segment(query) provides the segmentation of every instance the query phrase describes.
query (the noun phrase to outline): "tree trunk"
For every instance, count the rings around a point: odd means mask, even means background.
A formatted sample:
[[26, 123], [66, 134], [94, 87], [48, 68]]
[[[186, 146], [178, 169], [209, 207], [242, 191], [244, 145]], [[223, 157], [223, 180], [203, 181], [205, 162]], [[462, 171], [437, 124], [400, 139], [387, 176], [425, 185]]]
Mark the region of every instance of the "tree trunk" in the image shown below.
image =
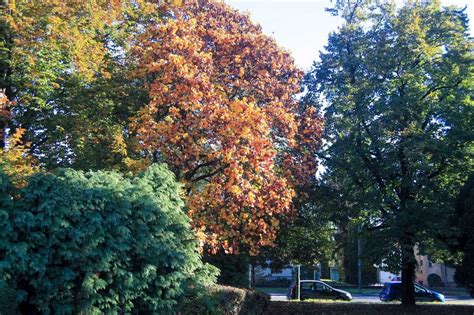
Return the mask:
[[5, 121], [1, 118], [0, 119], [0, 149], [5, 149], [6, 145], [6, 140], [5, 142], [6, 134], [6, 129], [7, 125]]
[[415, 300], [414, 283], [415, 277], [416, 261], [414, 253], [414, 244], [410, 241], [404, 240], [402, 247], [402, 305], [415, 305]]
[[6, 131], [9, 111], [8, 108], [9, 101], [8, 96], [5, 92], [5, 89], [0, 88], [0, 149], [5, 149], [6, 143]]

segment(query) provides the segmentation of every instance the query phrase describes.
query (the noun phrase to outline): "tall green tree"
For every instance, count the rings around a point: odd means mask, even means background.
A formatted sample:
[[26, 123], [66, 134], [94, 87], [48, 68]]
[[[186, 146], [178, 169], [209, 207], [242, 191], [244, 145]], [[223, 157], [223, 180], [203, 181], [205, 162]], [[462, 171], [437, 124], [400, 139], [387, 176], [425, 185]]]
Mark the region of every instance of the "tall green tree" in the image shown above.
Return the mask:
[[460, 227], [460, 232], [457, 244], [451, 248], [455, 253], [460, 252], [462, 257], [460, 262], [456, 267], [455, 279], [458, 283], [467, 287], [472, 297], [474, 297], [474, 172], [469, 178], [462, 188], [456, 200], [455, 209], [456, 207], [455, 217], [456, 221], [455, 224]]
[[262, 248], [260, 255], [256, 257], [256, 262], [262, 265], [268, 264], [274, 270], [279, 270], [290, 264], [303, 266], [311, 269], [320, 263], [332, 261], [338, 251], [336, 250], [337, 244], [333, 236], [336, 229], [329, 217], [322, 211], [318, 211], [317, 204], [308, 202], [304, 205], [299, 207], [297, 216], [294, 221], [284, 226], [279, 233], [274, 246], [267, 246]]
[[322, 97], [326, 101], [319, 108], [325, 119], [324, 147], [319, 154], [327, 171], [324, 177], [336, 177], [342, 184], [343, 195], [349, 195], [354, 208], [365, 222], [366, 231], [377, 239], [379, 259], [402, 271], [402, 304], [415, 304], [413, 283], [416, 265], [413, 247], [431, 241], [434, 236], [442, 234], [448, 239], [454, 232], [445, 222], [453, 210], [453, 200], [467, 174], [473, 170], [473, 129], [474, 103], [472, 99], [473, 83], [473, 53], [468, 31], [468, 20], [464, 10], [452, 7], [442, 8], [435, 2], [426, 4], [410, 3], [399, 9], [389, 3], [369, 5], [356, 0], [338, 4], [337, 10], [347, 21], [337, 32], [330, 35], [326, 49], [306, 76], [306, 104], [318, 106]]

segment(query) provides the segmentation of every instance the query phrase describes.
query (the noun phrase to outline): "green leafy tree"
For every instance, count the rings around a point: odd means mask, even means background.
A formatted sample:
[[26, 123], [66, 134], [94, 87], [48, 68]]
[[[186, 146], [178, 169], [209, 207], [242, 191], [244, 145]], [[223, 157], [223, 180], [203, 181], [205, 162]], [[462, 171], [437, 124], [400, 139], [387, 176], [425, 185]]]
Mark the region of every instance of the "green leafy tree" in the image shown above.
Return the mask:
[[416, 264], [413, 246], [430, 242], [433, 237], [441, 234], [447, 238], [452, 237], [453, 231], [447, 224], [452, 209], [453, 199], [465, 177], [473, 168], [473, 102], [472, 98], [473, 78], [473, 62], [472, 45], [468, 35], [467, 16], [463, 10], [450, 7], [441, 9], [438, 3], [419, 4], [413, 3], [397, 9], [390, 3], [377, 4], [370, 6], [360, 1], [349, 1], [338, 8], [346, 22], [338, 31], [330, 35], [328, 45], [305, 79], [307, 92], [305, 103], [318, 105], [322, 96], [326, 103], [320, 109], [325, 118], [324, 147], [320, 154], [327, 171], [323, 178], [336, 177], [341, 184], [342, 196], [348, 196], [353, 208], [365, 222], [366, 230], [376, 241], [373, 251], [377, 258], [402, 271], [402, 304], [415, 304], [413, 283]]
[[242, 287], [246, 288], [249, 284], [249, 266], [252, 262], [251, 257], [247, 254], [232, 255], [228, 254], [223, 251], [219, 251], [219, 252], [212, 254], [205, 252], [203, 258], [203, 260], [212, 265], [217, 267], [220, 271], [217, 281], [220, 284], [224, 285], [228, 285], [236, 287]]
[[377, 270], [374, 264], [374, 262], [369, 255], [363, 255], [370, 243], [366, 239], [371, 236], [358, 232], [357, 223], [352, 223], [348, 225], [347, 233], [343, 237], [342, 250], [344, 274], [345, 283], [358, 284], [358, 261], [359, 257], [358, 248], [358, 242], [360, 242], [361, 254], [361, 281], [363, 285], [368, 285], [377, 283]]
[[283, 228], [278, 235], [275, 246], [262, 248], [262, 252], [257, 258], [257, 262], [263, 265], [269, 264], [272, 269], [279, 270], [290, 264], [297, 265], [301, 265], [309, 269], [313, 269], [318, 263], [332, 261], [337, 252], [336, 247], [336, 243], [333, 237], [335, 231], [335, 227], [327, 217], [323, 216], [321, 211], [316, 211], [315, 204], [307, 203], [298, 210], [298, 216], [294, 221]]
[[326, 215], [322, 215], [324, 212], [316, 210], [317, 204], [307, 202], [298, 212], [298, 217], [291, 222], [283, 226], [277, 237], [274, 246], [268, 246], [262, 247], [259, 254], [255, 256], [251, 256], [247, 254], [242, 254], [235, 256], [226, 254], [222, 251], [214, 255], [207, 254], [204, 258], [208, 262], [221, 270], [218, 280], [220, 284], [246, 287], [249, 283], [249, 265], [251, 266], [252, 286], [255, 280], [255, 266], [261, 266], [268, 267], [275, 271], [280, 271], [290, 264], [295, 265], [302, 265], [305, 269], [312, 270], [320, 263], [332, 262], [336, 259], [339, 252], [334, 236], [336, 228]]
[[451, 248], [455, 252], [461, 252], [462, 254], [461, 262], [456, 267], [455, 279], [458, 283], [467, 287], [471, 295], [474, 296], [474, 174], [471, 175], [461, 190], [456, 201], [456, 214], [455, 219], [457, 219], [456, 225], [460, 227], [460, 234], [457, 244]]
[[182, 187], [174, 180], [174, 175], [163, 166], [156, 164], [135, 178], [127, 178], [117, 173], [100, 171], [87, 173], [71, 170], [60, 170], [56, 174], [40, 173], [31, 177], [28, 186], [11, 194], [11, 186], [1, 177], [1, 192], [0, 271], [0, 280], [16, 290], [21, 312], [28, 315], [37, 312], [59, 314], [145, 312], [164, 313], [171, 312], [188, 287], [196, 288], [211, 283], [216, 275], [215, 268], [203, 264], [198, 250], [198, 241], [194, 238], [188, 218], [183, 210], [184, 204], [180, 197]]

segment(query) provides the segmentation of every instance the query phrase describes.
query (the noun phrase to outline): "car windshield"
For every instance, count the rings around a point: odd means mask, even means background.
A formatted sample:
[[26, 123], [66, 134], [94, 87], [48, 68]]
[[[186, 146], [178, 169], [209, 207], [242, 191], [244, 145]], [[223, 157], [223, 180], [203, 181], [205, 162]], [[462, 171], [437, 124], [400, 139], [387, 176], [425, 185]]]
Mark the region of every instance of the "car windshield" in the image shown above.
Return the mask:
[[333, 289], [333, 287], [325, 283], [322, 284], [328, 289]]
[[332, 289], [329, 286], [323, 283], [316, 283], [315, 286], [316, 286], [316, 290], [319, 291], [329, 291]]
[[415, 292], [424, 292], [428, 291], [425, 287], [421, 286], [422, 285], [415, 284]]
[[304, 289], [308, 290], [325, 291], [331, 291], [332, 289], [332, 287], [326, 284], [321, 282], [311, 281], [303, 282], [301, 282], [301, 288]]

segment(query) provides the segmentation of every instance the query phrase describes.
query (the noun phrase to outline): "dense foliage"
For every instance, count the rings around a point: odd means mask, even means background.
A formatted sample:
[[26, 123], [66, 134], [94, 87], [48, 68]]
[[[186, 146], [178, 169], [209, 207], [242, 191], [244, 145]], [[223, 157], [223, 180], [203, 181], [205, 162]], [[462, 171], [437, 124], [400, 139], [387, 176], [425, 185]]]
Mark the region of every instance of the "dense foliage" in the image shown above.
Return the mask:
[[474, 172], [465, 183], [458, 196], [456, 202], [456, 207], [455, 226], [460, 226], [460, 233], [457, 244], [452, 249], [456, 252], [460, 251], [462, 254], [461, 261], [456, 268], [455, 280], [460, 284], [467, 287], [471, 295], [474, 296]]
[[190, 0], [173, 9], [166, 21], [148, 29], [134, 50], [141, 61], [135, 75], [146, 77], [149, 84], [150, 103], [139, 112], [131, 127], [142, 147], [141, 151], [149, 161], [165, 161], [184, 184], [188, 190], [187, 205], [193, 224], [210, 251], [215, 252], [222, 248], [229, 253], [244, 251], [257, 252], [261, 246], [272, 244], [282, 223], [295, 214], [292, 204], [296, 189], [313, 181], [317, 166], [315, 156], [322, 124], [314, 109], [300, 110], [293, 96], [300, 91], [301, 73], [294, 65], [289, 53], [278, 47], [274, 40], [262, 33], [261, 28], [250, 21], [249, 17], [220, 2], [209, 0]]
[[[343, 255], [343, 264], [344, 278], [345, 282], [352, 284], [358, 284], [359, 278], [358, 280], [359, 258], [361, 263], [361, 285], [369, 285], [378, 283], [377, 272], [377, 268], [374, 264], [374, 258], [364, 253], [366, 252], [370, 252], [369, 246], [373, 246], [373, 243], [367, 241], [367, 236], [358, 231], [356, 224], [350, 224], [346, 235], [344, 235], [344, 241], [339, 245], [342, 247]], [[359, 252], [359, 245], [360, 247], [360, 255]]]
[[280, 48], [244, 15], [222, 3], [213, 0], [161, 1], [132, 0], [85, 2], [55, 0], [44, 2], [7, 2], [3, 7], [4, 17], [0, 24], [0, 117], [0, 129], [3, 133], [20, 127], [26, 129], [20, 138], [44, 168], [70, 167], [83, 170], [114, 169], [137, 172], [153, 162], [166, 162], [180, 181], [185, 183], [188, 194], [186, 201], [195, 230], [209, 249], [214, 252], [222, 248], [229, 253], [248, 252], [256, 253], [260, 246], [272, 244], [280, 225], [295, 213], [292, 202], [298, 188], [308, 185], [316, 168], [315, 150], [319, 145], [321, 122], [312, 108], [304, 111], [297, 107], [293, 97], [299, 90], [300, 71], [295, 68], [290, 54]]
[[453, 210], [453, 200], [462, 183], [474, 167], [472, 156], [474, 107], [472, 98], [473, 78], [473, 64], [472, 44], [469, 39], [466, 12], [455, 8], [440, 8], [438, 3], [410, 3], [397, 10], [390, 2], [366, 6], [364, 1], [349, 1], [340, 9], [346, 22], [337, 32], [330, 35], [326, 51], [320, 55], [321, 61], [316, 63], [305, 79], [308, 92], [305, 99], [307, 104], [318, 104], [321, 95], [328, 105], [320, 108], [325, 120], [324, 147], [320, 155], [327, 170], [322, 180], [338, 184], [339, 195], [352, 209], [353, 219], [361, 219], [374, 244], [370, 254], [389, 265], [402, 270], [403, 288], [403, 303], [414, 304], [413, 280], [416, 264], [413, 251], [415, 244], [427, 244], [442, 233], [446, 239], [456, 235], [448, 220]]
[[228, 286], [241, 287], [249, 287], [249, 265], [253, 262], [251, 258], [248, 254], [230, 255], [222, 250], [216, 253], [212, 253], [204, 252], [203, 259], [206, 262], [218, 268], [220, 272], [217, 278], [217, 283]]
[[215, 276], [215, 270], [203, 265], [198, 250], [198, 243], [191, 232], [189, 220], [182, 210], [184, 205], [180, 197], [181, 187], [174, 179], [174, 175], [163, 166], [154, 165], [135, 178], [127, 178], [116, 173], [102, 171], [85, 173], [72, 170], [61, 170], [54, 174], [40, 173], [31, 177], [27, 187], [17, 190], [10, 186], [6, 177], [2, 175], [1, 189], [0, 270], [1, 280], [16, 291], [22, 313], [65, 314], [116, 312], [170, 312], [189, 287], [210, 284]]
[[[0, 7], [2, 15], [0, 22], [0, 131], [2, 135], [10, 128], [14, 130], [20, 126], [26, 130], [22, 140], [32, 143], [29, 149], [45, 167], [71, 166], [77, 169], [96, 169], [122, 166], [127, 156], [125, 143], [127, 136], [125, 129], [128, 117], [147, 101], [142, 82], [136, 79], [130, 80], [126, 74], [135, 66], [128, 53], [142, 29], [151, 22], [159, 20], [161, 11], [156, 4], [141, 0], [97, 1], [71, 1], [54, 0], [50, 1], [3, 1]], [[3, 136], [0, 139], [0, 148], [4, 147]]]
[[29, 143], [24, 144], [21, 139], [25, 131], [24, 129], [16, 129], [13, 135], [9, 136], [6, 142], [6, 146], [3, 148], [0, 147], [0, 170], [8, 176], [14, 185], [21, 186], [26, 184], [27, 177], [31, 175], [39, 170], [38, 161], [29, 153]]
[[257, 258], [257, 262], [261, 265], [267, 265], [274, 270], [279, 270], [286, 267], [288, 264], [299, 265], [312, 269], [321, 262], [333, 262], [337, 249], [337, 244], [333, 236], [335, 232], [335, 227], [330, 220], [315, 204], [308, 203], [299, 207], [298, 215], [293, 222], [280, 231], [274, 245], [262, 248], [261, 254]]
[[[472, 191], [469, 181], [458, 197], [457, 213], [452, 206], [462, 184], [473, 171], [473, 55], [465, 11], [454, 8], [440, 8], [438, 3], [409, 3], [397, 10], [392, 3], [361, 0], [336, 0], [333, 13], [342, 15], [346, 23], [329, 37], [328, 46], [304, 80], [305, 97], [297, 101], [302, 75], [290, 56], [245, 15], [216, 0], [49, 1], [2, 1], [0, 27], [0, 278], [1, 306], [14, 293], [24, 312], [168, 312], [188, 288], [196, 293], [215, 276], [215, 269], [202, 266], [193, 235], [197, 236], [208, 260], [225, 268], [219, 280], [244, 285], [249, 264], [269, 262], [281, 267], [289, 262], [311, 266], [343, 254], [347, 275], [354, 275], [357, 239], [365, 237], [364, 265], [383, 264], [403, 271], [403, 303], [414, 303], [412, 282], [415, 268], [414, 244], [422, 250], [434, 249], [463, 253], [457, 276], [463, 284], [473, 287]], [[104, 169], [137, 173], [156, 162], [166, 162], [171, 172], [155, 165], [134, 179]], [[314, 184], [318, 160], [314, 157], [322, 144], [319, 156], [325, 167], [317, 188]], [[39, 169], [54, 170], [60, 167], [103, 171], [83, 173], [71, 170], [43, 173]], [[322, 115], [325, 120], [324, 142], [322, 138]], [[183, 184], [183, 195], [173, 177]]]

